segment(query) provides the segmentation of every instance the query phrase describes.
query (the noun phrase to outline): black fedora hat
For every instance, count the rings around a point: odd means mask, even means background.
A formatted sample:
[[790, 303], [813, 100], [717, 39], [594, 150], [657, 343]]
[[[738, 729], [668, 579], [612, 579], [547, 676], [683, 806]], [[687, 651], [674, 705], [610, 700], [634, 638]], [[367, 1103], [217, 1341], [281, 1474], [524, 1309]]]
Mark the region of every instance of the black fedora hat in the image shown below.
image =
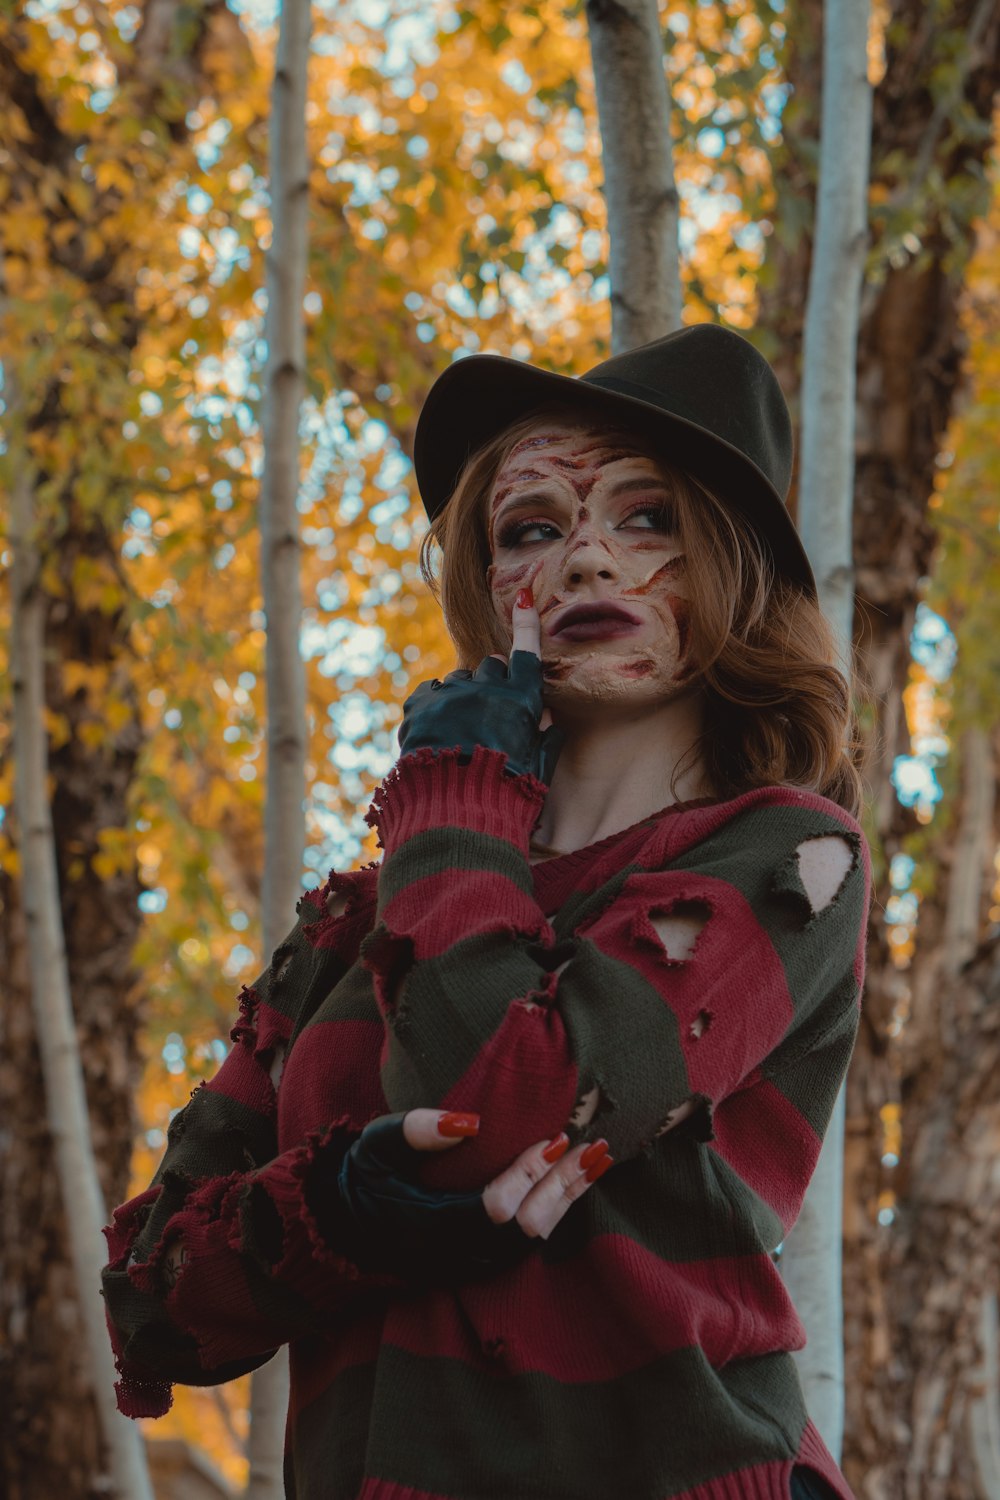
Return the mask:
[[786, 505], [792, 466], [793, 444], [790, 416], [778, 380], [767, 361], [746, 338], [716, 324], [686, 326], [654, 341], [610, 358], [577, 378], [554, 373], [507, 357], [482, 353], [455, 361], [437, 378], [424, 403], [415, 433], [414, 464], [420, 495], [431, 520], [444, 507], [468, 458], [506, 427], [549, 402], [558, 401], [620, 422], [648, 439], [664, 459], [703, 481], [723, 502], [746, 517], [770, 547], [777, 571], [816, 593], [811, 567]]

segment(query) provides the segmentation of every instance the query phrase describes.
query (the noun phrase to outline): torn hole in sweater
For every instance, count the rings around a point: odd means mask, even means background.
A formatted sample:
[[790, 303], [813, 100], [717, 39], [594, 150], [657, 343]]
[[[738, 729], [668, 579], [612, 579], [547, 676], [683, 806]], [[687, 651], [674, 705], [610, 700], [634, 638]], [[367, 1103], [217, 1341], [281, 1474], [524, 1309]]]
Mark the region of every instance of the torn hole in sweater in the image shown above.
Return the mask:
[[550, 1008], [554, 1001], [558, 977], [565, 966], [565, 962], [560, 968], [546, 974], [541, 985], [514, 1002], [526, 1011], [531, 1012]]
[[410, 937], [393, 935], [383, 924], [368, 936], [361, 945], [361, 956], [365, 965], [372, 974], [375, 999], [381, 1014], [392, 1023], [398, 1034], [402, 1034], [406, 1025], [405, 1007], [402, 1003], [402, 987], [413, 965], [413, 942]]
[[176, 1236], [168, 1241], [164, 1249], [161, 1265], [161, 1281], [168, 1294], [173, 1291], [188, 1261], [188, 1254], [186, 1246], [180, 1236]]
[[607, 1105], [599, 1085], [595, 1085], [579, 1097], [569, 1119], [569, 1123], [576, 1128], [581, 1129], [590, 1124], [601, 1107]]
[[681, 897], [664, 906], [657, 906], [647, 910], [639, 907], [632, 919], [632, 937], [647, 947], [652, 947], [663, 962], [671, 966], [678, 966], [686, 963], [696, 956], [698, 941], [712, 914], [710, 906], [702, 899], [690, 899]]
[[332, 947], [339, 939], [340, 930], [345, 922], [350, 922], [364, 903], [365, 896], [370, 890], [369, 883], [359, 878], [360, 871], [343, 874], [330, 870], [325, 886], [307, 894], [316, 913], [316, 920], [302, 923], [302, 933], [312, 948]]
[[714, 1013], [706, 1008], [702, 1008], [690, 1024], [689, 1033], [692, 1039], [697, 1040], [707, 1031], [714, 1017]]
[[591, 1084], [589, 1079], [578, 1095], [567, 1125], [576, 1130], [581, 1130], [588, 1126], [600, 1115], [611, 1114], [618, 1107], [599, 1079]]
[[284, 1066], [287, 1048], [286, 1044], [283, 1040], [276, 1043], [273, 1049], [269, 1070], [269, 1077], [273, 1087], [277, 1090]]
[[230, 1033], [231, 1040], [250, 1049], [255, 1059], [269, 1075], [272, 1085], [276, 1090], [282, 1072], [291, 1024], [289, 1018], [266, 1002], [260, 1000], [255, 990], [244, 986], [239, 998], [239, 1018]]
[[345, 915], [349, 902], [349, 893], [342, 891], [331, 891], [326, 900], [326, 910], [329, 917], [336, 919]]
[[292, 965], [294, 954], [294, 947], [289, 943], [283, 943], [276, 948], [272, 956], [269, 975], [270, 981], [269, 989], [270, 993], [275, 993], [281, 986], [285, 980]]
[[671, 1110], [654, 1134], [654, 1140], [674, 1130], [680, 1130], [683, 1126], [683, 1133], [700, 1142], [708, 1142], [714, 1139], [713, 1114], [713, 1103], [705, 1094], [694, 1094]]
[[786, 897], [798, 913], [802, 926], [807, 927], [828, 909], [835, 906], [848, 877], [857, 866], [860, 858], [860, 837], [849, 830], [835, 834], [818, 834], [802, 841], [776, 872], [772, 881], [772, 889], [777, 895]]
[[668, 909], [651, 911], [650, 920], [666, 952], [668, 962], [678, 964], [686, 962], [694, 955], [698, 939], [711, 914], [706, 902], [681, 900], [672, 904]]

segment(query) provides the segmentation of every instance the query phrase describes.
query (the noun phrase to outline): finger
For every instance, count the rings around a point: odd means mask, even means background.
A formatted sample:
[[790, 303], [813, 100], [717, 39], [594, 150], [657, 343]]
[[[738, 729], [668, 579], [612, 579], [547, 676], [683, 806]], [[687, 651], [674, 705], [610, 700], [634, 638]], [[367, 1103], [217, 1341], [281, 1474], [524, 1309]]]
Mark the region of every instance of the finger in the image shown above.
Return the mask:
[[518, 596], [518, 600], [524, 600], [526, 604], [515, 603], [512, 610], [512, 620], [513, 636], [512, 653], [518, 651], [530, 652], [540, 658], [541, 651], [540, 632], [540, 619], [530, 589], [523, 589]]
[[481, 661], [473, 675], [476, 681], [491, 680], [502, 680], [506, 678], [507, 672], [507, 661], [506, 657], [493, 654]]
[[563, 1154], [568, 1147], [568, 1138], [563, 1132], [556, 1138], [535, 1143], [520, 1154], [512, 1164], [488, 1184], [483, 1194], [486, 1210], [493, 1222], [502, 1223], [513, 1219], [528, 1193], [549, 1171], [553, 1161]]
[[465, 1139], [478, 1133], [479, 1115], [472, 1113], [417, 1108], [406, 1112], [403, 1123], [403, 1134], [409, 1145], [418, 1150], [437, 1151], [446, 1150], [458, 1145]]
[[537, 703], [539, 718], [542, 711], [542, 702], [543, 680], [541, 659], [535, 651], [517, 649], [511, 652], [508, 675], [510, 681]]
[[519, 1225], [529, 1237], [547, 1239], [568, 1210], [614, 1163], [607, 1150], [607, 1141], [602, 1141], [578, 1146], [552, 1167], [524, 1198], [515, 1216]]

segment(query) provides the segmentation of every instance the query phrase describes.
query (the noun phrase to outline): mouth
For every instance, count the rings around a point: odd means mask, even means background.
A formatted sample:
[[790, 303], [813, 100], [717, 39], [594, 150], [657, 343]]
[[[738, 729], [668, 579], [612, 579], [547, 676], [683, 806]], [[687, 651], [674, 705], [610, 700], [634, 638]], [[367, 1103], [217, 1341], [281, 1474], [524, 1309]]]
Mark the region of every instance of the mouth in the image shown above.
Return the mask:
[[550, 633], [561, 641], [586, 641], [615, 638], [632, 634], [642, 625], [640, 618], [622, 606], [608, 602], [591, 602], [574, 605], [562, 612], [554, 628]]

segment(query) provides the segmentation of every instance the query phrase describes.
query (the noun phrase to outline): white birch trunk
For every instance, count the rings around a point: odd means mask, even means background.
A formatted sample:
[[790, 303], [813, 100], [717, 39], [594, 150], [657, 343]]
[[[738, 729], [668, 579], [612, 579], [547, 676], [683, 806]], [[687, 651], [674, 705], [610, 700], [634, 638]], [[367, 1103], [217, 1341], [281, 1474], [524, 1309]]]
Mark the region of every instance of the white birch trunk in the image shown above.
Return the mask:
[[[94, 1157], [86, 1093], [70, 992], [48, 785], [48, 748], [44, 717], [44, 599], [38, 583], [43, 559], [36, 541], [40, 523], [34, 509], [34, 480], [26, 451], [12, 463], [9, 538], [12, 550], [11, 670], [13, 714], [14, 807], [19, 833], [20, 882], [26, 929], [32, 1007], [44, 1086], [47, 1123], [52, 1142], [95, 1401], [108, 1463], [110, 1487], [118, 1500], [154, 1500], [139, 1427], [117, 1411], [114, 1388], [116, 1374], [100, 1291], [102, 1268], [106, 1259], [102, 1227], [108, 1219]], [[7, 413], [6, 441], [12, 458], [21, 445], [13, 431], [19, 417], [15, 373], [10, 363], [5, 366]]]
[[994, 808], [996, 785], [990, 737], [984, 728], [974, 724], [962, 733], [959, 750], [959, 763], [963, 786], [962, 808], [954, 846], [954, 854], [945, 918], [940, 977], [945, 982], [952, 980], [973, 955], [980, 937], [983, 894], [995, 851]]
[[681, 326], [682, 296], [679, 265], [679, 198], [674, 179], [670, 125], [671, 102], [663, 58], [663, 43], [656, 0], [587, 0], [586, 9], [600, 127], [610, 245], [609, 268], [612, 321], [612, 352], [616, 354], [668, 334]]
[[980, 1332], [981, 1359], [969, 1373], [970, 1384], [977, 1392], [970, 1403], [968, 1422], [969, 1440], [975, 1460], [977, 1492], [974, 1500], [1000, 1500], [1000, 1382], [998, 1367], [998, 1348], [1000, 1344], [1000, 1324], [997, 1294], [991, 1291], [981, 1295]]
[[[307, 265], [308, 170], [305, 114], [311, 18], [310, 0], [283, 0], [271, 106], [270, 171], [272, 238], [267, 257], [266, 361], [263, 406], [264, 462], [260, 506], [262, 579], [267, 628], [266, 664], [268, 748], [262, 916], [264, 952], [270, 955], [288, 930], [301, 892], [300, 878], [305, 837], [305, 673], [299, 649], [301, 621], [300, 539], [297, 500], [299, 489], [299, 418], [305, 378], [303, 302]], [[252, 1377], [248, 1500], [279, 1500], [283, 1493], [282, 1464], [288, 1397], [287, 1350], [283, 1350]]]
[[[802, 421], [798, 526], [817, 579], [821, 607], [835, 629], [844, 664], [850, 660], [854, 601], [852, 535], [857, 338], [862, 275], [867, 241], [867, 194], [870, 164], [871, 90], [867, 75], [868, 0], [827, 0], [824, 12], [823, 96], [818, 200], [803, 350]], [[844, 1092], [842, 1088], [799, 1223], [790, 1236], [782, 1259], [784, 1277], [807, 1330], [808, 1344], [797, 1358], [808, 1410], [833, 1455], [840, 1458], [844, 1426], [842, 1262], [842, 1205]]]

